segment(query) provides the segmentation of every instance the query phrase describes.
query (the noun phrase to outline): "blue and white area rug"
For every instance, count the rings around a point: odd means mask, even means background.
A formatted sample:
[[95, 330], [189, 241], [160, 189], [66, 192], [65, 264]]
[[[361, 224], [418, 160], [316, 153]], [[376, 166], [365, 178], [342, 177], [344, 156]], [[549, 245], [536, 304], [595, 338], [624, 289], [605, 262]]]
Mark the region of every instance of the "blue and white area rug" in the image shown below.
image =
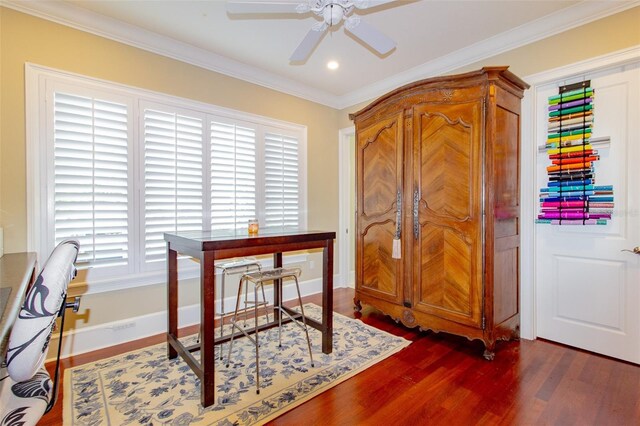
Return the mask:
[[[228, 344], [223, 345], [224, 361], [220, 361], [216, 347], [216, 403], [205, 409], [200, 405], [200, 381], [180, 357], [173, 360], [167, 360], [166, 344], [160, 344], [107, 359], [66, 370], [64, 380], [64, 425], [243, 425], [262, 424], [284, 413], [408, 346], [412, 342], [369, 326], [360, 321], [334, 313], [333, 353], [327, 355], [321, 352], [321, 333], [309, 327], [315, 367], [311, 367], [303, 329], [291, 323], [283, 326], [283, 348], [278, 347], [278, 332], [276, 328], [260, 333], [260, 394], [256, 394], [255, 377], [255, 350], [253, 344], [245, 337], [235, 340], [230, 367], [226, 367]], [[319, 320], [321, 316], [321, 307], [309, 303], [305, 308], [306, 314]], [[197, 336], [190, 336], [184, 339], [187, 344]]]

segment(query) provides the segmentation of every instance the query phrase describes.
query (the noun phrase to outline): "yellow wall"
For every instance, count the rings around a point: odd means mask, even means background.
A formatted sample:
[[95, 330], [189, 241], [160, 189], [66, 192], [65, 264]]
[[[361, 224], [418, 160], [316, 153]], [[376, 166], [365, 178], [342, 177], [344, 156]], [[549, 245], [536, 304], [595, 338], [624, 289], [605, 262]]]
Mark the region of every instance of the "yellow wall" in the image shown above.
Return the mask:
[[[640, 45], [640, 6], [625, 11], [539, 41], [451, 71], [451, 75], [479, 69], [484, 66], [497, 65], [509, 65], [510, 71], [523, 78], [527, 76], [634, 46]], [[372, 100], [342, 109], [339, 118], [339, 128], [343, 128], [353, 125], [347, 114], [360, 110], [370, 103]]]
[[[25, 106], [24, 68], [27, 62], [137, 87], [191, 99], [300, 124], [307, 125], [308, 191], [308, 227], [314, 229], [338, 230], [338, 187], [337, 110], [145, 51], [6, 8], [0, 8], [0, 46], [2, 54], [0, 68], [0, 202], [3, 210], [0, 221], [5, 237], [5, 252], [19, 252], [27, 249]], [[164, 310], [166, 301], [164, 285], [155, 285], [132, 290], [84, 295], [81, 315], [72, 317], [69, 322], [77, 328]], [[181, 306], [198, 302], [199, 291], [193, 286], [186, 286], [180, 297]], [[304, 271], [306, 279], [318, 277], [320, 272], [317, 267], [312, 271]], [[315, 265], [321, 265], [320, 259], [316, 259]]]

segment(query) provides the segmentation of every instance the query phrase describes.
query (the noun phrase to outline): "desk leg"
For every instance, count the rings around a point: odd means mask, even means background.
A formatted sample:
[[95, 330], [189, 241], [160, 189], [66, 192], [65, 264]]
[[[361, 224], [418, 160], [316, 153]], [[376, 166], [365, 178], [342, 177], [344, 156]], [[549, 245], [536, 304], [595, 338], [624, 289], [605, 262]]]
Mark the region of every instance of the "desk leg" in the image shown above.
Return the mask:
[[323, 250], [323, 280], [322, 309], [323, 313], [322, 318], [322, 326], [323, 330], [322, 335], [322, 349], [323, 353], [328, 354], [332, 352], [333, 318], [333, 240], [326, 240], [325, 246]]
[[201, 383], [201, 402], [204, 408], [214, 404], [215, 383], [214, 372], [215, 355], [214, 354], [215, 332], [215, 281], [214, 258], [214, 252], [210, 251], [203, 252], [200, 260], [201, 268], [201, 328], [202, 338], [200, 351], [202, 372]]
[[177, 289], [178, 285], [177, 274], [177, 252], [170, 248], [169, 244], [167, 244], [167, 309], [168, 313], [167, 338], [167, 355], [169, 359], [177, 358], [177, 352], [171, 344], [168, 335], [177, 336], [177, 318], [178, 314], [177, 310], [178, 306], [178, 293]]
[[[281, 313], [279, 309], [275, 309], [276, 306], [282, 306], [282, 279], [278, 280], [274, 280], [274, 321], [278, 321], [281, 317]], [[273, 268], [281, 268], [283, 264], [283, 257], [281, 252], [273, 254]]]

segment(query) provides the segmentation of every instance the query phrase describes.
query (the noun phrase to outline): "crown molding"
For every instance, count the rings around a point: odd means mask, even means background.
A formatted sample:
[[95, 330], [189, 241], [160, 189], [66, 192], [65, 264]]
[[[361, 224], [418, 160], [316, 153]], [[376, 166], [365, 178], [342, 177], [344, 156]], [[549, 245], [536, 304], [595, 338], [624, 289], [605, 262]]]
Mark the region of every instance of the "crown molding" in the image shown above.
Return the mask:
[[339, 103], [336, 96], [263, 70], [191, 45], [79, 7], [72, 4], [58, 1], [38, 1], [0, 0], [0, 5], [27, 14], [138, 48], [225, 75], [297, 97], [335, 108]]
[[419, 80], [447, 73], [465, 66], [497, 55], [606, 17], [640, 5], [640, 0], [613, 2], [601, 1], [584, 1], [572, 6], [476, 43], [395, 75], [391, 77], [341, 96], [340, 101], [341, 109], [372, 100], [400, 86]]
[[25, 13], [148, 51], [251, 83], [337, 109], [342, 109], [371, 100], [400, 86], [414, 81], [446, 73], [473, 63], [580, 26], [639, 5], [640, 0], [624, 1], [584, 1], [552, 14], [453, 52], [370, 85], [339, 96], [294, 81], [173, 39], [81, 8], [69, 3], [44, 1], [0, 0], [0, 5]]

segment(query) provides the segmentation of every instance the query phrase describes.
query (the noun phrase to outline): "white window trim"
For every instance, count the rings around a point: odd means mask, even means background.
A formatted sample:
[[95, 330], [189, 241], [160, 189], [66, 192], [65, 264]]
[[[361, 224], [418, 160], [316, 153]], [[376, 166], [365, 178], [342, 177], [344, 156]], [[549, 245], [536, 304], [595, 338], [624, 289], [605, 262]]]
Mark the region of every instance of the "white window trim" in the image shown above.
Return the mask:
[[[48, 82], [86, 87], [91, 92], [119, 93], [137, 98], [137, 103], [158, 103], [186, 110], [194, 110], [229, 119], [257, 124], [262, 132], [267, 128], [275, 128], [282, 134], [291, 134], [299, 139], [300, 167], [302, 171], [300, 178], [300, 196], [301, 228], [307, 227], [307, 131], [306, 126], [169, 95], [30, 63], [25, 63], [26, 162], [27, 170], [26, 182], [27, 196], [27, 250], [37, 253], [38, 258], [42, 263], [48, 256], [50, 241], [40, 238], [43, 232], [51, 233], [51, 228], [41, 216], [51, 180], [47, 178], [51, 171], [42, 162], [41, 149], [52, 146], [49, 135], [43, 138], [50, 124], [47, 115], [40, 113], [46, 111], [45, 96]], [[166, 281], [165, 267], [154, 270], [142, 267], [140, 272], [113, 277], [92, 273], [92, 277], [85, 282], [75, 280], [69, 287], [84, 287], [84, 293], [99, 293], [135, 287], [160, 284]], [[144, 243], [143, 236], [144, 232], [141, 215], [136, 215], [131, 233], [130, 249], [141, 254], [140, 245]], [[137, 190], [130, 193], [134, 211], [140, 211], [143, 195], [140, 189], [141, 179], [140, 172], [132, 170], [132, 182]], [[181, 259], [181, 280], [199, 277], [199, 266], [187, 259]], [[132, 114], [130, 131], [135, 141], [140, 141], [140, 128], [139, 105], [134, 106]], [[285, 256], [285, 263], [305, 262], [308, 256], [304, 253]], [[142, 147], [137, 146], [130, 151], [132, 161], [139, 165]], [[129, 270], [134, 269], [133, 262], [129, 262]], [[47, 156], [53, 155], [48, 151]]]

